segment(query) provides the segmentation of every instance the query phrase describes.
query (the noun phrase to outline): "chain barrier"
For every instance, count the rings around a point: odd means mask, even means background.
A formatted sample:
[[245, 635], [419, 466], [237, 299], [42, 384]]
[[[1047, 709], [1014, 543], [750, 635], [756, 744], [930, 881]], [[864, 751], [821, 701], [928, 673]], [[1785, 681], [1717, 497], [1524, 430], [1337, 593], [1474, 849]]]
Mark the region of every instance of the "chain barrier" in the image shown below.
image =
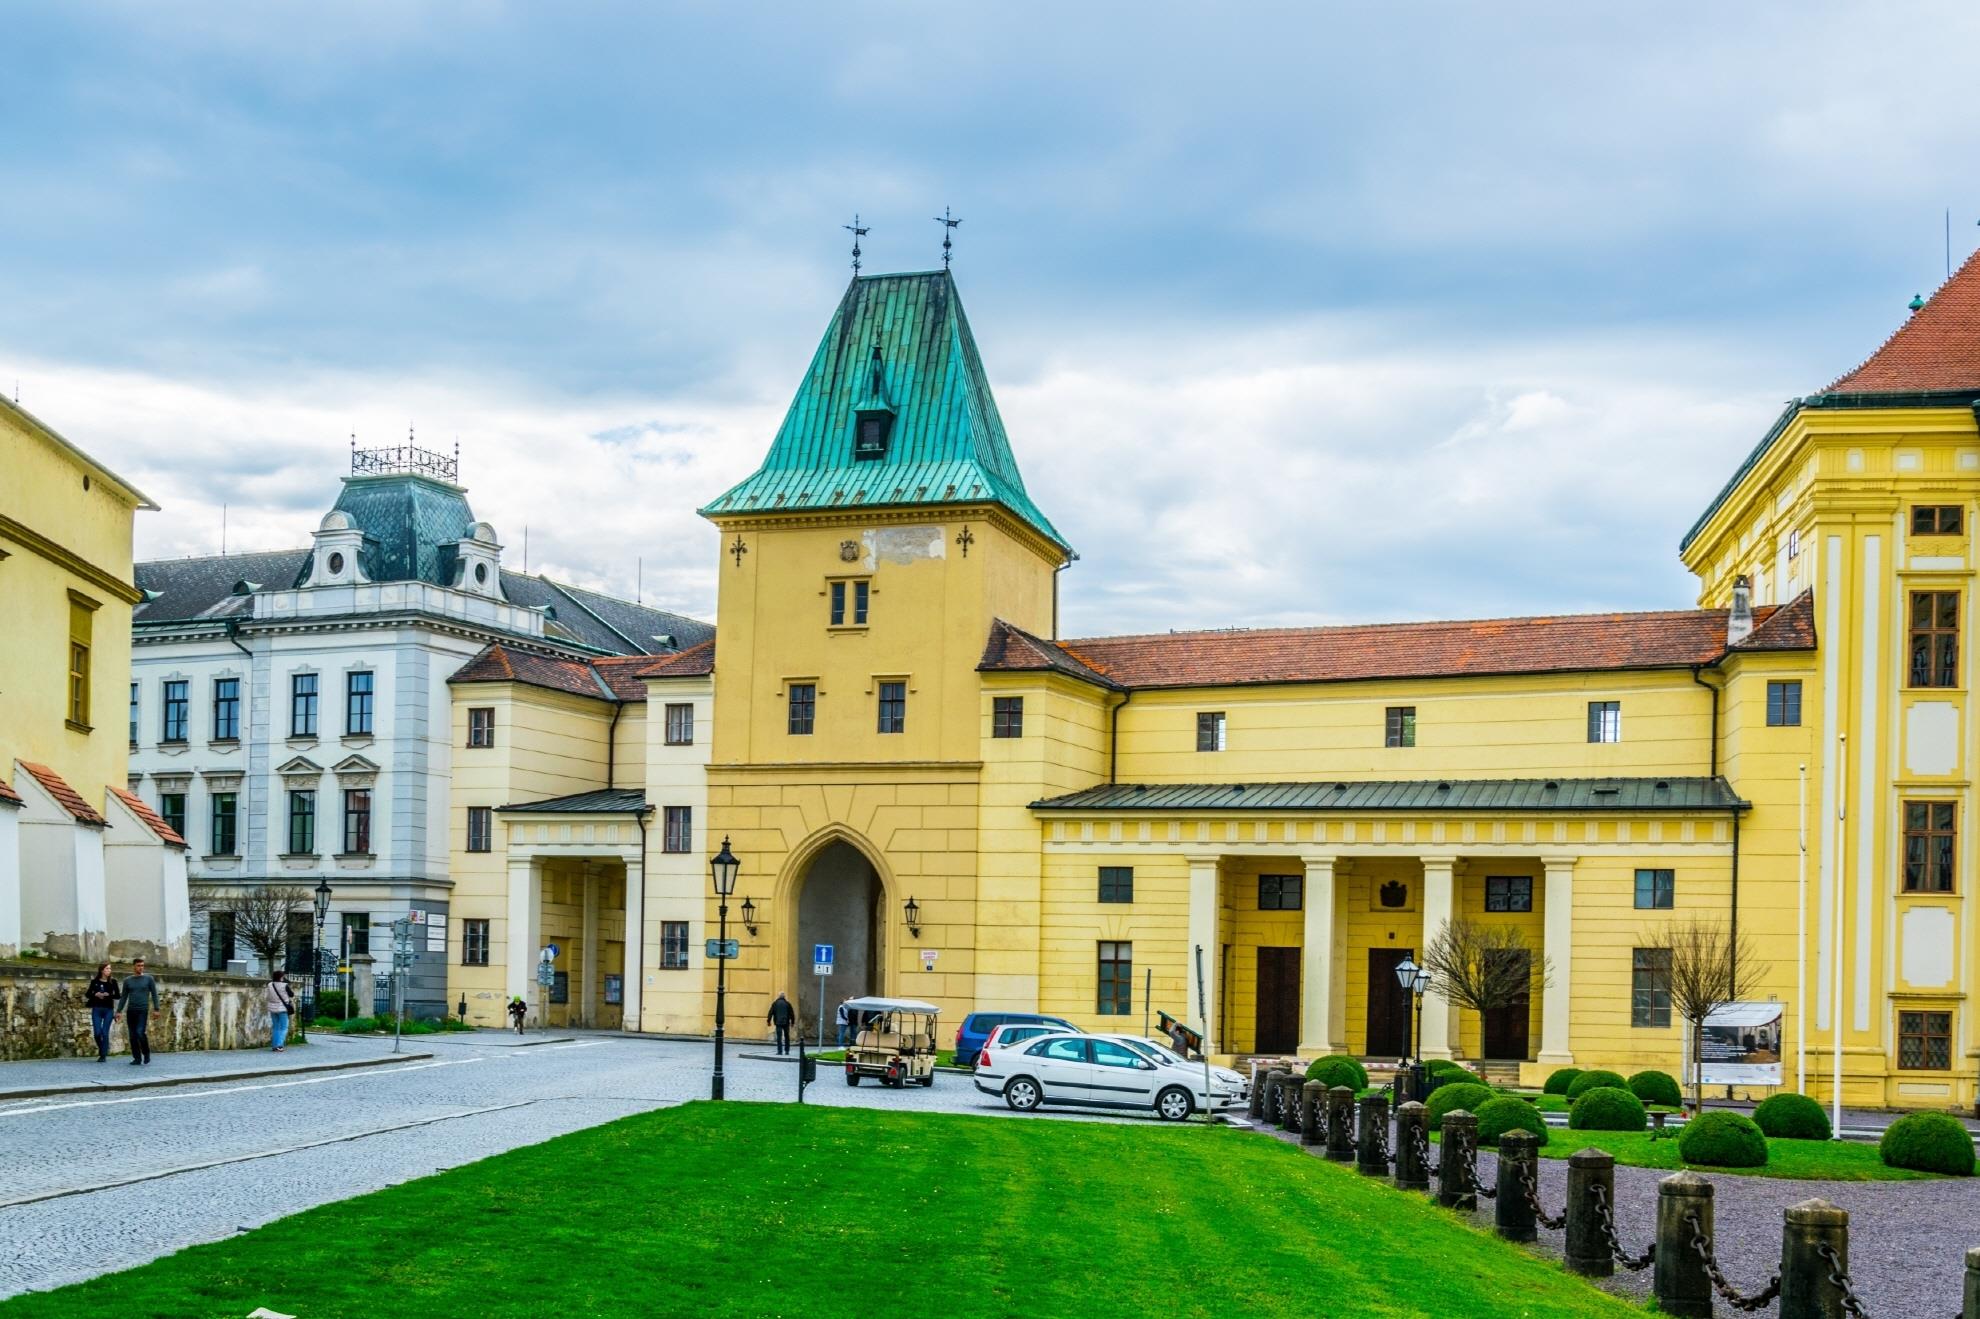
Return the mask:
[[1702, 1223], [1696, 1212], [1685, 1214], [1684, 1220], [1691, 1232], [1689, 1246], [1699, 1257], [1715, 1290], [1735, 1309], [1743, 1311], [1756, 1311], [1768, 1305], [1779, 1295], [1782, 1279], [1780, 1272], [1776, 1271], [1764, 1288], [1751, 1297], [1743, 1296], [1725, 1276], [1718, 1263], [1710, 1242], [1704, 1234]]
[[1605, 1188], [1598, 1184], [1589, 1187], [1589, 1195], [1595, 1200], [1597, 1225], [1604, 1240], [1614, 1258], [1630, 1271], [1640, 1271], [1649, 1267], [1654, 1261], [1656, 1246], [1655, 1242], [1639, 1257], [1630, 1256], [1622, 1247]]
[[1426, 1126], [1420, 1123], [1413, 1125], [1410, 1138], [1412, 1142], [1414, 1152], [1421, 1168], [1427, 1177], [1437, 1177], [1441, 1172], [1441, 1164], [1432, 1165], [1430, 1158], [1430, 1152]]
[[1549, 1230], [1563, 1230], [1567, 1219], [1566, 1206], [1559, 1216], [1550, 1216], [1544, 1211], [1540, 1198], [1535, 1167], [1531, 1163], [1521, 1162], [1518, 1175], [1523, 1196], [1527, 1206], [1538, 1223]]
[[1395, 1156], [1390, 1149], [1388, 1123], [1385, 1121], [1375, 1124], [1372, 1138], [1375, 1157], [1386, 1166], [1395, 1163]]
[[[1854, 1291], [1847, 1269], [1840, 1256], [1832, 1246], [1824, 1242], [1816, 1246], [1817, 1253], [1829, 1266], [1828, 1280], [1839, 1292], [1844, 1312], [1856, 1319], [1867, 1319], [1868, 1313], [1861, 1300]], [[1961, 1319], [1964, 1310], [1955, 1314], [1954, 1319]]]
[[1488, 1188], [1480, 1183], [1477, 1173], [1477, 1151], [1474, 1146], [1469, 1152], [1470, 1157], [1464, 1160], [1461, 1166], [1468, 1184], [1466, 1189], [1471, 1193], [1485, 1200], [1496, 1200], [1498, 1193], [1496, 1186]]

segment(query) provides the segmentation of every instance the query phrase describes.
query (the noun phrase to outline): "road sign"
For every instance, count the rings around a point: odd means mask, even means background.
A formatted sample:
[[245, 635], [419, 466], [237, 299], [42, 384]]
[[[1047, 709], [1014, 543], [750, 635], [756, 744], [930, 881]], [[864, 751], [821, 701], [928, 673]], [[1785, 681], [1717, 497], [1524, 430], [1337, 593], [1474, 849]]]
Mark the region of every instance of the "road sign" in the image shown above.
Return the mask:
[[723, 940], [707, 938], [705, 946], [705, 956], [712, 960], [736, 959], [739, 955], [739, 940], [735, 939]]
[[547, 987], [554, 983], [555, 971], [548, 962], [539, 964], [536, 980], [538, 984]]
[[835, 946], [828, 944], [816, 944], [814, 948], [814, 974], [821, 977], [833, 974]]
[[421, 909], [410, 909], [408, 918], [413, 925], [420, 925], [425, 923], [427, 913]]

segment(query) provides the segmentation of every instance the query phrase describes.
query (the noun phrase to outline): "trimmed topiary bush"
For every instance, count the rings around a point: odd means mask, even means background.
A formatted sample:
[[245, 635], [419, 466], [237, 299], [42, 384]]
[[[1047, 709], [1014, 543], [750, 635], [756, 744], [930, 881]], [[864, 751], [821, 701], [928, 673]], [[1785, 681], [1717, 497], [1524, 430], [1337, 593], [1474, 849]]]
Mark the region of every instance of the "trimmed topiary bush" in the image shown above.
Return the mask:
[[1565, 1096], [1573, 1082], [1583, 1074], [1581, 1069], [1568, 1067], [1557, 1069], [1546, 1078], [1543, 1088], [1543, 1094]]
[[1571, 1103], [1576, 1101], [1583, 1095], [1594, 1088], [1605, 1088], [1628, 1089], [1628, 1083], [1622, 1075], [1611, 1071], [1597, 1069], [1582, 1072], [1570, 1085], [1565, 1094]]
[[1827, 1140], [1833, 1135], [1829, 1116], [1819, 1103], [1802, 1094], [1785, 1092], [1770, 1097], [1758, 1105], [1753, 1114], [1753, 1119], [1762, 1132], [1769, 1137], [1784, 1139]]
[[1515, 1096], [1499, 1096], [1483, 1102], [1474, 1112], [1478, 1120], [1478, 1137], [1481, 1145], [1496, 1146], [1507, 1131], [1520, 1130], [1535, 1133], [1541, 1146], [1548, 1144], [1548, 1132], [1544, 1120], [1531, 1103]]
[[1570, 1129], [1598, 1131], [1643, 1131], [1647, 1124], [1647, 1114], [1642, 1101], [1627, 1088], [1604, 1086], [1585, 1091], [1574, 1102], [1569, 1115]]
[[1881, 1138], [1879, 1147], [1882, 1160], [1887, 1166], [1962, 1176], [1974, 1175], [1975, 1167], [1975, 1149], [1971, 1135], [1957, 1119], [1945, 1113], [1927, 1112], [1909, 1114], [1892, 1123]]
[[1305, 1073], [1306, 1079], [1320, 1081], [1330, 1088], [1344, 1086], [1358, 1093], [1368, 1086], [1367, 1071], [1356, 1059], [1342, 1055], [1330, 1055], [1316, 1060], [1308, 1066]]
[[1691, 1165], [1732, 1168], [1764, 1167], [1768, 1160], [1767, 1138], [1751, 1118], [1735, 1112], [1719, 1110], [1704, 1113], [1687, 1121], [1678, 1134], [1679, 1153], [1684, 1162]]
[[1683, 1099], [1681, 1090], [1675, 1078], [1663, 1071], [1652, 1069], [1639, 1072], [1628, 1078], [1627, 1087], [1647, 1105], [1659, 1105], [1676, 1108], [1682, 1106]]
[[1476, 1113], [1478, 1108], [1493, 1098], [1494, 1094], [1490, 1088], [1481, 1084], [1462, 1082], [1441, 1086], [1432, 1093], [1426, 1104], [1429, 1128], [1440, 1131], [1443, 1118], [1450, 1112], [1461, 1109]]
[[1442, 1065], [1426, 1064], [1426, 1080], [1431, 1089], [1458, 1084], [1484, 1084], [1483, 1077], [1449, 1060], [1439, 1060]]

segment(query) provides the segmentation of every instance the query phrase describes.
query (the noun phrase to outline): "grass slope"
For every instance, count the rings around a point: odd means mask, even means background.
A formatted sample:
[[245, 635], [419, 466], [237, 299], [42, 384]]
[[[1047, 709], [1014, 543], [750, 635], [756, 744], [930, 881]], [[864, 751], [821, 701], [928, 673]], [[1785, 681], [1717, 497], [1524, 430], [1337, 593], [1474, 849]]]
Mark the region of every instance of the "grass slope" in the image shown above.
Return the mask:
[[1280, 1143], [1224, 1128], [1076, 1123], [738, 1103], [697, 1103], [614, 1123], [299, 1215], [117, 1275], [0, 1303], [0, 1319], [104, 1313], [126, 1319], [243, 1316], [259, 1305], [301, 1316], [653, 1316], [1075, 1316], [1086, 1319], [1274, 1314], [1578, 1319], [1641, 1312], [1427, 1204]]

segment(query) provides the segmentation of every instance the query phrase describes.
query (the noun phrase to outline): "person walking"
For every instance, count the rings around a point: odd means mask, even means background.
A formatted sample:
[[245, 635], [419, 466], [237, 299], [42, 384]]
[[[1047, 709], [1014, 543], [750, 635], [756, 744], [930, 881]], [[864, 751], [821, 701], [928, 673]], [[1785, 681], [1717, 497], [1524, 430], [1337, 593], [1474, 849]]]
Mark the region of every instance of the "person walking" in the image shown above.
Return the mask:
[[293, 988], [286, 980], [285, 970], [278, 967], [272, 971], [270, 980], [264, 989], [264, 1006], [270, 1018], [272, 1041], [272, 1051], [279, 1052], [284, 1051], [291, 1016], [294, 1006]]
[[507, 1007], [517, 1035], [525, 1034], [525, 1019], [527, 1011], [527, 1005], [522, 997], [514, 996]]
[[843, 1049], [848, 1045], [851, 1014], [849, 1008], [850, 998], [843, 999], [836, 1009], [835, 1018], [838, 1046]]
[[784, 994], [780, 992], [767, 1013], [766, 1020], [775, 1028], [776, 1052], [780, 1055], [786, 1054], [790, 1048], [791, 1029], [796, 1017], [795, 1009]]
[[122, 994], [121, 986], [113, 972], [113, 964], [107, 961], [99, 964], [85, 992], [85, 998], [90, 1008], [92, 1032], [98, 1051], [98, 1063], [106, 1063], [110, 1050], [110, 1034], [116, 1011], [116, 1005]]
[[145, 960], [141, 957], [133, 960], [133, 973], [124, 979], [122, 996], [132, 1056], [131, 1065], [148, 1065], [152, 1059], [148, 1036], [148, 1021], [150, 1013], [162, 1004], [162, 993], [155, 978], [147, 973]]

